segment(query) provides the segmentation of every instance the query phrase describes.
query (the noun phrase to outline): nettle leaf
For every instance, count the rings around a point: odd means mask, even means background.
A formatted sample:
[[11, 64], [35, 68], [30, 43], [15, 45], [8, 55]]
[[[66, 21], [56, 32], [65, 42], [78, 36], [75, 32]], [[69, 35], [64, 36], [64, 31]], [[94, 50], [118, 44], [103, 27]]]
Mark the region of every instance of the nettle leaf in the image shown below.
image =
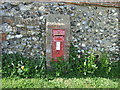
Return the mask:
[[28, 72], [29, 70], [29, 68], [25, 67], [23, 70], [23, 71]]

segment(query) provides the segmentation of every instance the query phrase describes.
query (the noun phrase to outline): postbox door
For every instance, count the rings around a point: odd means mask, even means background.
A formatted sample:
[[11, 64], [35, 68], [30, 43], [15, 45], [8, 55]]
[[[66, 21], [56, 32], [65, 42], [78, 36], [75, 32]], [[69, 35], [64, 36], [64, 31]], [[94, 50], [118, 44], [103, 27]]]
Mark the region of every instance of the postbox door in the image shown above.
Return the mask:
[[52, 57], [54, 61], [58, 61], [57, 58], [59, 57], [63, 57], [64, 55], [64, 36], [55, 36], [53, 37], [52, 48]]

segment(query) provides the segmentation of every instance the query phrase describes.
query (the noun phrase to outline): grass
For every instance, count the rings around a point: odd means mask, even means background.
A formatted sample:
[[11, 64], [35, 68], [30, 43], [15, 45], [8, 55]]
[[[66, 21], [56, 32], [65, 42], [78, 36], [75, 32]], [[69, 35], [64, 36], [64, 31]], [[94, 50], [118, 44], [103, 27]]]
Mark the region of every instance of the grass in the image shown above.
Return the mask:
[[116, 88], [118, 87], [118, 83], [119, 79], [115, 78], [117, 79], [113, 79], [105, 78], [98, 77], [90, 78], [92, 77], [88, 77], [86, 78], [53, 78], [52, 80], [43, 78], [36, 78], [28, 79], [8, 78], [3, 78], [2, 81], [2, 88]]

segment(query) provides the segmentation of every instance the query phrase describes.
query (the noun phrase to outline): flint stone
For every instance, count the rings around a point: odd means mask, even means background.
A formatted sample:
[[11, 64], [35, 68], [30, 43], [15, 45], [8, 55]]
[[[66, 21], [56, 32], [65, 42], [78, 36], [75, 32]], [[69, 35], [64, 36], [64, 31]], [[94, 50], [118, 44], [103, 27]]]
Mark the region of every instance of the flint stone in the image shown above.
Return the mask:
[[8, 32], [12, 31], [12, 27], [6, 23], [5, 22], [2, 26], [2, 31], [4, 32]]
[[80, 26], [81, 24], [82, 23], [78, 23], [77, 26]]
[[102, 12], [99, 12], [99, 15], [102, 16]]
[[81, 46], [84, 47], [86, 46], [83, 42]]
[[36, 27], [32, 26], [27, 26], [28, 29], [34, 29]]
[[4, 48], [8, 47], [9, 43], [8, 41], [6, 41], [2, 42], [3, 49]]
[[71, 24], [71, 26], [76, 26], [76, 25], [75, 21], [70, 22]]
[[74, 39], [75, 42], [77, 42], [77, 39]]
[[86, 16], [87, 14], [88, 13], [83, 13], [83, 16]]
[[4, 7], [7, 9], [11, 9], [12, 8], [11, 3], [7, 2], [5, 2]]
[[6, 14], [4, 10], [0, 10], [0, 16], [6, 16]]
[[88, 23], [86, 22], [88, 21], [83, 21], [82, 23], [83, 25]]
[[114, 12], [114, 16], [117, 16], [118, 15], [117, 11], [115, 14]]
[[18, 24], [15, 26], [20, 27], [26, 27], [23, 25]]
[[21, 40], [22, 42], [26, 42], [28, 40], [26, 38], [22, 38]]
[[20, 38], [24, 36], [22, 35], [15, 35], [16, 38]]
[[36, 49], [37, 49], [37, 45], [34, 45], [33, 48]]
[[88, 38], [84, 38], [85, 42], [87, 39]]
[[104, 30], [100, 30], [100, 32], [104, 32]]
[[26, 11], [31, 9], [31, 5], [26, 6], [28, 5], [23, 5], [19, 6], [19, 7], [21, 11]]
[[75, 14], [73, 13], [71, 13], [70, 16], [75, 16]]
[[27, 39], [27, 41], [31, 41], [32, 39], [33, 38], [29, 37], [25, 39]]
[[11, 2], [10, 1], [11, 5], [16, 6], [20, 3], [18, 2]]
[[45, 7], [43, 6], [41, 6], [37, 9], [40, 11], [45, 11]]
[[40, 20], [44, 19], [44, 16], [42, 16], [39, 18]]
[[75, 7], [71, 7], [71, 10], [75, 10], [77, 8]]
[[32, 37], [33, 40], [36, 41], [40, 38], [37, 37]]
[[11, 39], [15, 38], [15, 36], [11, 35], [7, 35], [6, 39], [8, 40]]
[[119, 36], [118, 35], [114, 35], [111, 37], [115, 38]]
[[28, 48], [31, 48], [33, 46], [31, 45], [27, 45]]
[[115, 49], [115, 47], [113, 47], [108, 49], [111, 51], [114, 51]]
[[74, 45], [74, 47], [78, 47], [78, 45]]
[[28, 45], [25, 43], [24, 43], [20, 43], [24, 46]]
[[13, 51], [8, 51], [7, 53], [9, 54], [13, 54]]

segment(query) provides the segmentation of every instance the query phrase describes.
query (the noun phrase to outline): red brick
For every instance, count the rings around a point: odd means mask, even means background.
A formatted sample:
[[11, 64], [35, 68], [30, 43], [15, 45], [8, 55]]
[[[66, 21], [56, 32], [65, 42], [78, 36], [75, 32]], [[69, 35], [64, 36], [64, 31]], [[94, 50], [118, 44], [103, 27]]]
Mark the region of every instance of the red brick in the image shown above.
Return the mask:
[[0, 41], [2, 41], [6, 40], [6, 38], [7, 34], [5, 33], [0, 33]]

